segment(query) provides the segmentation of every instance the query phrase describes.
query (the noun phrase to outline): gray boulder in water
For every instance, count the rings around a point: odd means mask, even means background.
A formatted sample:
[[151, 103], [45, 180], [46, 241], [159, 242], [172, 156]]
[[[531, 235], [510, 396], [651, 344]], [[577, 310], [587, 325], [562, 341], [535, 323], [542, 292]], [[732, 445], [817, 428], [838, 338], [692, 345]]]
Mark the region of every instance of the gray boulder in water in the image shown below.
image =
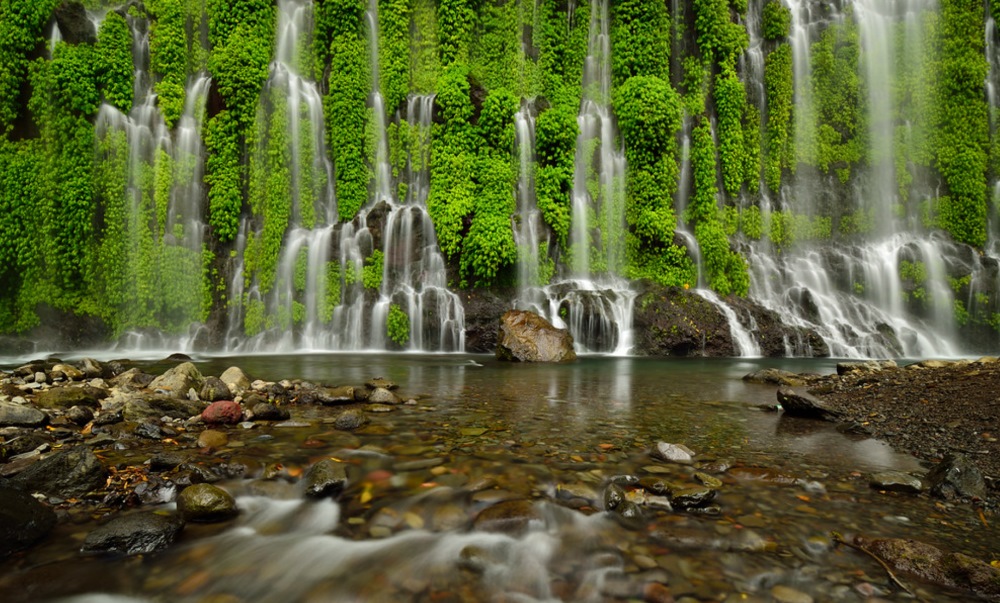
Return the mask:
[[501, 360], [529, 362], [558, 362], [576, 359], [572, 335], [566, 330], [556, 328], [544, 318], [532, 312], [516, 310], [510, 310], [501, 317], [496, 352], [497, 358]]

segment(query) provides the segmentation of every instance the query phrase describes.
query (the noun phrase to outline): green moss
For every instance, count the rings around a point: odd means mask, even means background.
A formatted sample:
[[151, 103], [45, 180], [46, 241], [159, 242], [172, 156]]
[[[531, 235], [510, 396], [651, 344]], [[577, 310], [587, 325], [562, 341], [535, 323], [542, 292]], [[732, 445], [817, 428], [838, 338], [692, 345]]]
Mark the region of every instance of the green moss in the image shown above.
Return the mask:
[[410, 336], [410, 321], [409, 317], [403, 309], [396, 304], [391, 304], [387, 315], [386, 324], [386, 330], [388, 338], [399, 346], [404, 346], [409, 342]]
[[384, 253], [380, 250], [374, 250], [372, 255], [365, 259], [362, 274], [362, 283], [365, 288], [377, 291], [380, 290], [382, 284], [384, 271]]
[[765, 40], [774, 41], [780, 40], [787, 37], [790, 33], [791, 19], [791, 11], [778, 0], [768, 0], [763, 7], [761, 27], [762, 35]]

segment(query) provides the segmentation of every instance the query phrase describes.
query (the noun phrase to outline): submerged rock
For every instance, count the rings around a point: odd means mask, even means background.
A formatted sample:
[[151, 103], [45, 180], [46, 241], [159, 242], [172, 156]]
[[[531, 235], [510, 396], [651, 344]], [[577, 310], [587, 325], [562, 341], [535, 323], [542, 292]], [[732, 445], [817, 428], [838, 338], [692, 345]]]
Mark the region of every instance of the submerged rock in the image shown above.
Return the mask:
[[350, 431], [358, 429], [366, 424], [368, 420], [364, 412], [359, 409], [351, 409], [345, 411], [336, 417], [334, 424], [335, 427], [340, 430]]
[[313, 498], [319, 498], [339, 495], [346, 487], [348, 480], [345, 463], [335, 461], [331, 459], [324, 459], [313, 465], [307, 472], [304, 478], [306, 495]]
[[164, 549], [174, 541], [184, 525], [183, 519], [175, 515], [166, 515], [148, 511], [120, 515], [103, 525], [95, 529], [88, 534], [81, 549], [85, 553], [118, 553], [127, 555], [144, 554]]
[[0, 486], [0, 559], [16, 551], [28, 547], [46, 535], [56, 523], [55, 513], [47, 506], [37, 501], [28, 493]]
[[873, 474], [870, 479], [870, 486], [875, 489], [887, 491], [892, 491], [919, 494], [923, 489], [923, 484], [920, 479], [909, 474], [897, 471], [886, 471]]
[[695, 453], [684, 445], [674, 444], [663, 442], [658, 442], [655, 447], [649, 454], [654, 458], [663, 461], [684, 464], [691, 464]]
[[769, 384], [789, 386], [800, 386], [805, 384], [807, 380], [804, 377], [792, 372], [775, 368], [766, 368], [744, 375], [742, 380], [747, 382], [754, 383]]
[[501, 317], [496, 352], [496, 357], [501, 360], [531, 362], [557, 362], [575, 360], [576, 356], [573, 346], [573, 338], [567, 330], [558, 329], [541, 316], [532, 312], [517, 310], [510, 310]]
[[177, 498], [177, 510], [186, 521], [203, 522], [215, 522], [228, 520], [236, 516], [238, 511], [235, 499], [226, 491], [207, 483], [200, 483], [185, 488]]
[[515, 535], [519, 535], [527, 530], [531, 521], [541, 519], [541, 515], [531, 500], [515, 499], [500, 502], [484, 509], [477, 515], [474, 521], [474, 528], [484, 531], [505, 533]]
[[981, 596], [990, 597], [1000, 596], [1000, 569], [961, 553], [947, 553], [931, 545], [913, 540], [891, 538], [870, 540], [859, 536], [855, 538], [855, 544], [863, 547], [878, 557], [895, 570], [908, 573], [928, 581], [945, 586], [969, 590]]

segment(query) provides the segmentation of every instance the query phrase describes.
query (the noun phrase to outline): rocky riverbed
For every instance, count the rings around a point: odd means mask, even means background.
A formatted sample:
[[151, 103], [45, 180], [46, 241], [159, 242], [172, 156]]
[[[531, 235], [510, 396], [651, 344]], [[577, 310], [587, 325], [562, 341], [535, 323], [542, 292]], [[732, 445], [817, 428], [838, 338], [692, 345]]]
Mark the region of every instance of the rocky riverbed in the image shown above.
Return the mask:
[[[968, 596], [998, 597], [993, 514], [986, 495], [944, 497], [932, 493], [926, 471], [900, 472], [921, 482], [921, 488], [900, 492], [870, 472], [839, 468], [810, 458], [746, 451], [747, 435], [736, 426], [768, 416], [768, 408], [715, 402], [694, 404], [654, 383], [619, 394], [594, 382], [563, 391], [553, 385], [541, 401], [531, 375], [552, 375], [544, 367], [498, 367], [485, 388], [453, 383], [447, 396], [407, 391], [380, 377], [353, 384], [257, 380], [235, 367], [204, 376], [195, 365], [177, 357], [168, 371], [124, 362], [33, 362], [4, 375], [0, 405], [0, 555], [8, 556], [0, 576], [0, 596], [6, 601], [34, 601], [87, 592], [109, 592], [167, 601], [353, 600], [476, 601], [486, 599], [604, 601], [857, 601], [906, 595], [868, 555], [877, 553], [922, 600], [967, 600]], [[853, 432], [868, 430], [875, 415], [848, 419], [849, 395], [882, 387], [876, 379], [963, 369], [969, 379], [994, 374], [995, 364], [897, 369], [884, 365], [844, 369], [841, 377], [773, 373], [794, 390], [808, 384]], [[819, 421], [791, 418], [779, 430], [802, 430], [803, 438], [823, 428]], [[906, 568], [904, 561], [917, 553], [933, 573]], [[584, 408], [566, 399], [575, 397], [600, 406]]]

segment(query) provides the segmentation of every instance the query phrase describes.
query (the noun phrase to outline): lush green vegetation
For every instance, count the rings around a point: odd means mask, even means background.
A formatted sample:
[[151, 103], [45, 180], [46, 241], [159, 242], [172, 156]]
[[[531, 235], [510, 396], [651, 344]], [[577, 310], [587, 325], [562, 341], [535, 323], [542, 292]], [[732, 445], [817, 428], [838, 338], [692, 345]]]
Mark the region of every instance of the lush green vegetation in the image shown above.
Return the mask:
[[[246, 334], [298, 324], [305, 319], [306, 254], [288, 258], [289, 229], [326, 227], [327, 209], [318, 203], [329, 183], [335, 194], [334, 221], [351, 222], [372, 205], [376, 119], [372, 85], [383, 98], [394, 203], [410, 200], [408, 173], [429, 173], [427, 207], [454, 286], [505, 287], [514, 284], [517, 167], [513, 116], [530, 103], [535, 115], [535, 199], [550, 237], [543, 282], [568, 263], [574, 176], [594, 187], [596, 147], [578, 148], [578, 124], [592, 3], [560, 0], [378, 0], [374, 31], [368, 24], [368, 0], [325, 0], [313, 4], [313, 34], [296, 48], [296, 70], [315, 81], [323, 102], [323, 131], [331, 170], [318, 169], [312, 139], [291, 136], [289, 122], [312, 126], [306, 103], [295, 105], [271, 78], [278, 15], [275, 0], [150, 0], [107, 12], [94, 34], [49, 47], [56, 0], [0, 0], [0, 305], [0, 332], [24, 332], [55, 311], [90, 317], [109, 335], [136, 328], [176, 331], [240, 305]], [[778, 0], [766, 0], [759, 18], [764, 82], [749, 82], [746, 0], [693, 0], [676, 16], [667, 2], [610, 1], [611, 102], [626, 163], [624, 220], [619, 231], [604, 224], [601, 235], [625, 246], [624, 266], [596, 257], [591, 266], [669, 285], [694, 284], [700, 268], [708, 285], [722, 294], [746, 295], [750, 281], [738, 245], [765, 239], [781, 254], [798, 242], [867, 236], [880, 226], [872, 204], [889, 203], [900, 224], [915, 224], [981, 250], [986, 245], [989, 183], [1000, 175], [1000, 149], [984, 90], [987, 68], [983, 5], [971, 0], [946, 0], [911, 23], [919, 39], [902, 26], [891, 29], [891, 124], [895, 198], [862, 203], [872, 168], [886, 159], [873, 156], [866, 42], [851, 10], [813, 29], [807, 82], [795, 82], [790, 11]], [[357, 264], [342, 268], [334, 249], [325, 270], [326, 289], [315, 313], [326, 323], [349, 293], [381, 291], [392, 252], [366, 247]], [[203, 72], [212, 78], [202, 129], [203, 187], [191, 180], [202, 168], [173, 150], [192, 84]], [[142, 152], [128, 146], [139, 129], [133, 49], [136, 23], [149, 25], [149, 82], [159, 114], [146, 123]], [[970, 324], [992, 324], [996, 302], [976, 299], [967, 282], [955, 312]], [[205, 241], [192, 243], [176, 203], [194, 189], [208, 230]], [[433, 126], [421, 130], [405, 111], [411, 94], [435, 95]], [[701, 267], [675, 241], [678, 202], [700, 248]], [[408, 343], [410, 316], [392, 304], [385, 327], [390, 341]], [[822, 201], [798, 198], [794, 185], [805, 173], [831, 192]], [[920, 273], [911, 262], [902, 269], [912, 301], [921, 296]], [[677, 199], [681, 163], [690, 161], [689, 199]], [[237, 264], [245, 270], [241, 297], [228, 290]], [[678, 143], [683, 123], [689, 124], [690, 154], [682, 158]], [[294, 283], [280, 282], [281, 264], [295, 261]], [[811, 97], [808, 110], [795, 104], [797, 85]], [[377, 40], [377, 66], [370, 58]]]

